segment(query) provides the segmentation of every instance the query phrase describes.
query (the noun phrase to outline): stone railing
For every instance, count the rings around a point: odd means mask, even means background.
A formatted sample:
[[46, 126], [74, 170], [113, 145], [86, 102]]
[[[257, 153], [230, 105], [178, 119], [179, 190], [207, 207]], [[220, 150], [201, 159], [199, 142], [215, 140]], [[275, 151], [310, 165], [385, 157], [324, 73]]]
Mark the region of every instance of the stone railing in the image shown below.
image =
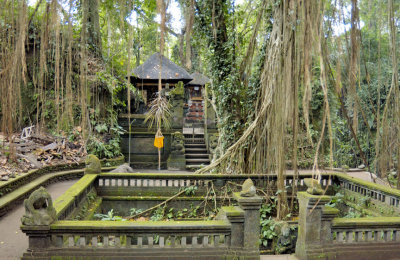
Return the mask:
[[[233, 195], [239, 206], [222, 207], [216, 220], [204, 221], [144, 221], [140, 222], [120, 221], [72, 221], [58, 220], [47, 226], [21, 226], [22, 231], [29, 236], [29, 247], [27, 252], [23, 255], [22, 259], [69, 259], [73, 258], [102, 259], [138, 259], [143, 258], [150, 259], [154, 258], [169, 259], [185, 258], [220, 259], [244, 257], [248, 259], [259, 259], [258, 239], [259, 229], [259, 212], [262, 200], [259, 196], [247, 197], [242, 197], [238, 192]], [[69, 207], [70, 203], [63, 206], [56, 204], [57, 215], [61, 216], [59, 211]], [[94, 182], [87, 179], [87, 188]]]
[[[125, 196], [134, 195], [151, 195], [155, 194], [162, 195], [173, 195], [180, 189], [194, 185], [198, 187], [199, 192], [203, 191], [213, 186], [216, 190], [230, 183], [242, 184], [247, 178], [251, 178], [256, 187], [261, 187], [268, 189], [276, 190], [276, 185], [277, 179], [276, 175], [259, 175], [255, 174], [231, 175], [209, 174], [199, 175], [169, 174], [145, 174], [105, 173], [100, 174], [95, 184], [97, 192], [101, 196], [105, 196], [121, 194]], [[307, 188], [304, 182], [304, 178], [311, 178], [311, 174], [301, 174], [296, 180], [297, 184], [297, 190], [304, 190]], [[321, 180], [322, 188], [332, 184], [333, 180], [331, 175], [323, 175]], [[294, 175], [287, 175], [283, 185], [292, 187], [294, 180]]]
[[357, 194], [360, 196], [369, 198], [379, 205], [386, 207], [391, 207], [391, 210], [394, 210], [400, 213], [400, 191], [392, 188], [361, 180], [344, 174], [336, 173], [335, 176], [335, 183], [339, 184], [344, 191], [350, 194]]
[[131, 252], [134, 253], [144, 249], [158, 250], [163, 248], [186, 249], [227, 249], [230, 244], [231, 235], [230, 222], [222, 220], [216, 220], [214, 221], [181, 221], [177, 222], [165, 221], [145, 222], [113, 221], [106, 222], [96, 221], [58, 221], [50, 226], [50, 244], [55, 251], [84, 248], [89, 250], [94, 249], [138, 249]]
[[84, 202], [87, 198], [87, 196], [90, 192], [94, 190], [94, 185], [97, 175], [93, 174], [86, 174], [77, 182], [63, 194], [59, 197], [57, 199], [54, 204], [57, 214], [57, 220], [63, 220], [68, 219], [69, 216], [79, 209], [79, 205]]
[[322, 196], [312, 195], [305, 192], [298, 192], [299, 206], [299, 228], [298, 239], [296, 245], [296, 256], [300, 259], [394, 259], [400, 255], [400, 217], [378, 217], [349, 219], [343, 218], [335, 218], [339, 212], [337, 209], [331, 208], [324, 205], [330, 201], [330, 196]]
[[[75, 175], [71, 176], [72, 180], [74, 178], [82, 177], [83, 169], [85, 167], [85, 163], [83, 161], [76, 164], [63, 164], [48, 166], [44, 166], [43, 168], [31, 170], [24, 174], [8, 181], [0, 184], [0, 197], [1, 197], [37, 179], [42, 176], [47, 174], [51, 174], [55, 172], [64, 172], [79, 169], [82, 171], [78, 171]], [[124, 163], [124, 158], [125, 157], [121, 156], [113, 159], [101, 159], [100, 161], [105, 171], [107, 167], [117, 166]]]
[[386, 217], [377, 219], [373, 218], [348, 219], [342, 218], [334, 219], [332, 225], [332, 242], [335, 244], [349, 244], [353, 245], [361, 243], [378, 243], [395, 242], [400, 246], [400, 217]]

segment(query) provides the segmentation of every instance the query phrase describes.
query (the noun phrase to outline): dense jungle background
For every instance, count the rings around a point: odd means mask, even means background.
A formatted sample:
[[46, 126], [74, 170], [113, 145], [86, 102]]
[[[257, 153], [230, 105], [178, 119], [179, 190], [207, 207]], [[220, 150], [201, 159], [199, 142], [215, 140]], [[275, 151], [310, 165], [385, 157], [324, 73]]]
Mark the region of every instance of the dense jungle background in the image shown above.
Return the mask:
[[[36, 133], [65, 137], [69, 141], [63, 146], [78, 151], [79, 157], [91, 152], [102, 158], [111, 158], [120, 155], [120, 136], [123, 130], [118, 125], [118, 113], [141, 102], [141, 94], [128, 81], [133, 69], [157, 50], [190, 72], [198, 71], [213, 79], [208, 87], [209, 99], [216, 111], [219, 134], [217, 159], [198, 173], [212, 171], [220, 173], [262, 173], [275, 172], [282, 177], [287, 169], [309, 169], [362, 167], [382, 178], [395, 178], [400, 169], [400, 122], [399, 55], [400, 2], [392, 0], [256, 0], [244, 1], [214, 0], [159, 0], [155, 1], [95, 0], [1, 0], [0, 5], [0, 82], [1, 154], [3, 170], [9, 170], [5, 165], [22, 160], [14, 144], [23, 128], [33, 126]], [[125, 92], [134, 97], [134, 104], [127, 103]]]

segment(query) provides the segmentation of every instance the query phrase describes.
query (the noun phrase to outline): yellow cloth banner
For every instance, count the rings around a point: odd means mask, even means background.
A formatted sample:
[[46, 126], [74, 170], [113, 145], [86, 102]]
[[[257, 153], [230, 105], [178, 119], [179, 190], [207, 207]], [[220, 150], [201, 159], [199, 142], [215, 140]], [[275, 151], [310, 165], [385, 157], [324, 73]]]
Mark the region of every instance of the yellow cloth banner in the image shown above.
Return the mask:
[[163, 144], [164, 136], [160, 136], [158, 137], [156, 136], [154, 140], [154, 146], [158, 148], [163, 148]]

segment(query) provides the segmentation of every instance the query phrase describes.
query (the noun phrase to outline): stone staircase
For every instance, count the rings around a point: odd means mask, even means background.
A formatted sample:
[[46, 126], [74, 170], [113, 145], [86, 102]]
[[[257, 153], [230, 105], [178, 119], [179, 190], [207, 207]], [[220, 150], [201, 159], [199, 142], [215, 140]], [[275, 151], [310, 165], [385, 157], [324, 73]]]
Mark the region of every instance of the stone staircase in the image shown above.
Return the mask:
[[184, 119], [184, 124], [183, 133], [185, 137], [184, 141], [185, 143], [185, 148], [186, 168], [190, 169], [195, 170], [205, 165], [210, 165], [210, 155], [208, 152], [204, 137], [204, 120], [203, 101], [193, 101], [189, 103], [189, 108]]
[[194, 143], [190, 141], [191, 142], [186, 142], [186, 137], [185, 140], [185, 148], [186, 168], [187, 168], [195, 170], [205, 165], [209, 165], [210, 163], [209, 155], [204, 141], [204, 137], [203, 137], [201, 142], [200, 138], [196, 138], [198, 141]]

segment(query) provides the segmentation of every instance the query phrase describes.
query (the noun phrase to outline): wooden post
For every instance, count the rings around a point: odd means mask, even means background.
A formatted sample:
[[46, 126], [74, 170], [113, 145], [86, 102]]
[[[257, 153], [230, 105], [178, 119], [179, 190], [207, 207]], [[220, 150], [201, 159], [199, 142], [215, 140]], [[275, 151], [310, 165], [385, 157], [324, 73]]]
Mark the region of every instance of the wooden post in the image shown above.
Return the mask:
[[161, 151], [159, 147], [158, 149], [158, 169], [160, 172], [161, 168]]

